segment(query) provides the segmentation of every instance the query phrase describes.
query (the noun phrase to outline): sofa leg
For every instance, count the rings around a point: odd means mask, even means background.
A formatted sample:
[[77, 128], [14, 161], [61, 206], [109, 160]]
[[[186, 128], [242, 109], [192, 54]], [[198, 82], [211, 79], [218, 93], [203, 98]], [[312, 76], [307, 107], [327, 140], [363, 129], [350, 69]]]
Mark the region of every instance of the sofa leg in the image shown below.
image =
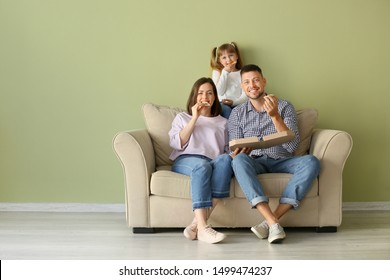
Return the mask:
[[337, 227], [335, 226], [327, 226], [323, 227], [316, 227], [316, 232], [319, 233], [328, 233], [337, 232]]
[[143, 234], [147, 234], [154, 233], [154, 228], [138, 227], [133, 227], [132, 229], [133, 233], [138, 234], [138, 233]]

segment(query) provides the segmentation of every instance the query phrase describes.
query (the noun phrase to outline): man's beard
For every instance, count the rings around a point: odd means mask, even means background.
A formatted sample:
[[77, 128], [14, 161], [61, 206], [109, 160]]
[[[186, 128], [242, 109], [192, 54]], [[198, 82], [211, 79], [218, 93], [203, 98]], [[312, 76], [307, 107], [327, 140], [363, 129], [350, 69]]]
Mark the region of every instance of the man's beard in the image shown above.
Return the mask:
[[249, 99], [257, 100], [263, 96], [265, 92], [264, 90], [260, 92], [258, 92], [258, 95], [256, 97], [248, 96]]

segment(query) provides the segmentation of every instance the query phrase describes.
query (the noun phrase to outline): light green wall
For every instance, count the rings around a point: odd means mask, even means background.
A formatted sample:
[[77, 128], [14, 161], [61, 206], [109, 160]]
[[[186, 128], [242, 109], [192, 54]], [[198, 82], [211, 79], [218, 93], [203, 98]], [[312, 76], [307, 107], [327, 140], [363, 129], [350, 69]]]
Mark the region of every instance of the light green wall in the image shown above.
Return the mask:
[[45, 202], [120, 203], [124, 201], [123, 179], [120, 165], [113, 153], [111, 143], [114, 134], [119, 131], [144, 127], [140, 107], [146, 102], [183, 107], [191, 86], [196, 79], [210, 74], [209, 57], [212, 48], [224, 42], [235, 41], [240, 45], [245, 62], [260, 64], [268, 81], [268, 91], [292, 101], [296, 108], [315, 107], [319, 112], [319, 127], [347, 130], [354, 138], [354, 148], [345, 168], [343, 201], [390, 201], [390, 189], [386, 174], [390, 152], [389, 112], [390, 92], [390, 0], [326, 0], [322, 1], [258, 0], [191, 1], [173, 0], [157, 1], [107, 0], [0, 0], [0, 202]]

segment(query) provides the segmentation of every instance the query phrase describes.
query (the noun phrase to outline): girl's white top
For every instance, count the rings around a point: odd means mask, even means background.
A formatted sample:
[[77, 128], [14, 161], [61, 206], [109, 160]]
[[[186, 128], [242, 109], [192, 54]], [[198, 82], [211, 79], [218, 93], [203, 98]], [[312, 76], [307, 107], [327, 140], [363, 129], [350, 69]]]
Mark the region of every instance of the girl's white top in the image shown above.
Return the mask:
[[234, 101], [232, 106], [236, 106], [243, 103], [248, 100], [248, 99], [245, 93], [241, 88], [241, 80], [240, 71], [230, 72], [230, 73], [223, 69], [220, 74], [220, 72], [216, 70], [212, 70], [212, 79], [216, 86], [219, 99], [222, 101], [222, 99], [230, 99]]

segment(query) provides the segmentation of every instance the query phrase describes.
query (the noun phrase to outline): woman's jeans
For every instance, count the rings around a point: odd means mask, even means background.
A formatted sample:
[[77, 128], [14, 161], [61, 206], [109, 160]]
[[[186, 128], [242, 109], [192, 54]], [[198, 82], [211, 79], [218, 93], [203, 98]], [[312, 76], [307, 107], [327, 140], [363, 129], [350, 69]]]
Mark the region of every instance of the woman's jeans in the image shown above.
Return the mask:
[[293, 175], [284, 190], [279, 202], [282, 204], [291, 204], [295, 209], [299, 207], [299, 203], [305, 196], [311, 187], [314, 179], [319, 175], [320, 167], [319, 161], [315, 156], [309, 155], [291, 157], [287, 158], [275, 159], [265, 156], [253, 158], [243, 153], [239, 153], [233, 160], [232, 163], [234, 174], [250, 204], [254, 207], [259, 203], [269, 201], [264, 192], [263, 187], [257, 177], [258, 174], [269, 173], [289, 173]]
[[229, 197], [230, 189], [230, 184], [233, 173], [231, 165], [232, 157], [227, 154], [223, 154], [212, 160], [207, 157], [198, 155], [180, 155], [175, 161], [172, 167], [172, 171], [186, 175], [191, 176], [191, 185], [192, 207], [193, 209], [204, 208], [212, 208], [212, 198], [222, 198]]

